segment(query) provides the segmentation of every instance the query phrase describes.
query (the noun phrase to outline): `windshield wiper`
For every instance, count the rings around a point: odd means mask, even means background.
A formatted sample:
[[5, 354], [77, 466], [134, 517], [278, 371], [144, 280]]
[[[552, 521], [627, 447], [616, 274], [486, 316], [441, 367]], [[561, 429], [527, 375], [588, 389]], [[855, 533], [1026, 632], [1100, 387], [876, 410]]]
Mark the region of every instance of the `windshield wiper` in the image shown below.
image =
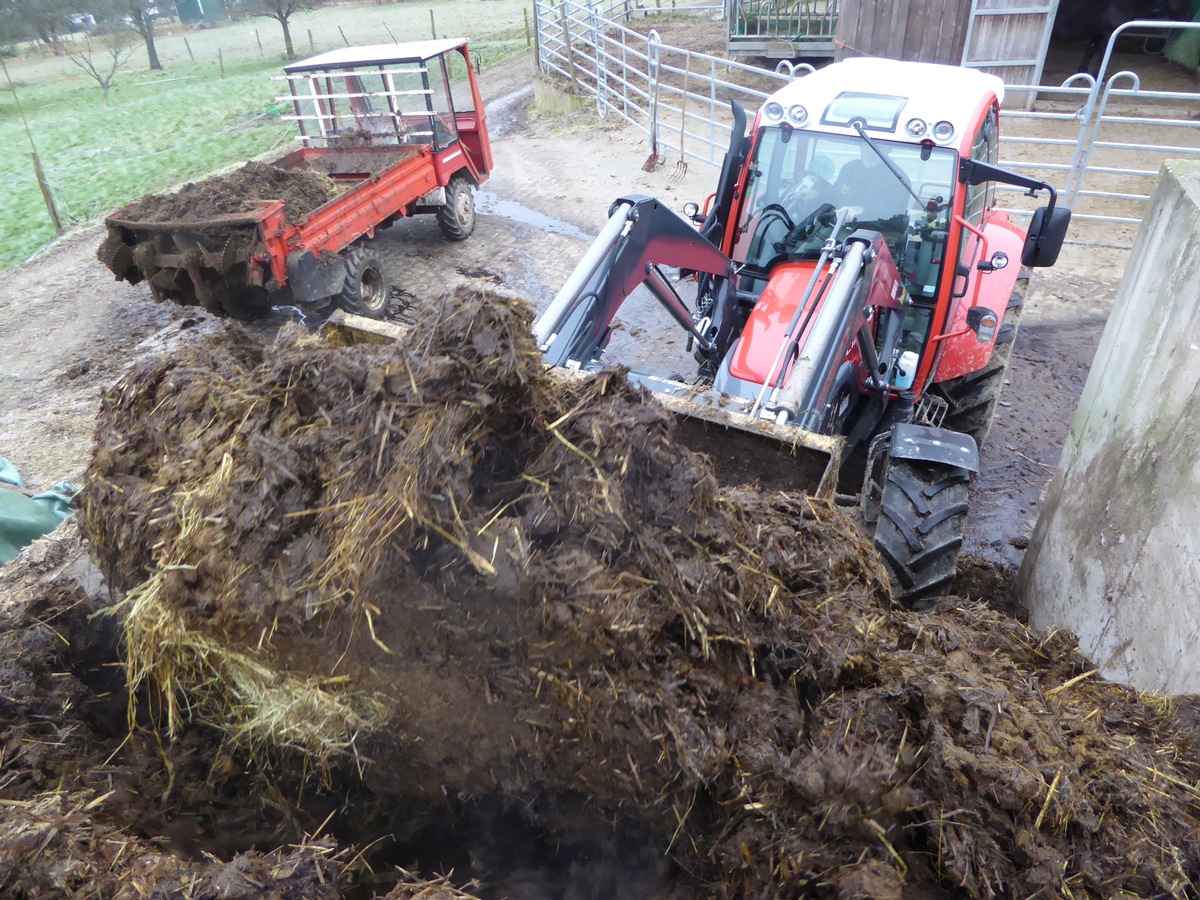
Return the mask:
[[906, 190], [922, 207], [925, 201], [912, 189], [911, 184], [904, 173], [896, 165], [876, 144], [866, 133], [862, 120], [855, 119], [852, 123], [853, 128], [857, 131], [860, 136], [900, 182]]

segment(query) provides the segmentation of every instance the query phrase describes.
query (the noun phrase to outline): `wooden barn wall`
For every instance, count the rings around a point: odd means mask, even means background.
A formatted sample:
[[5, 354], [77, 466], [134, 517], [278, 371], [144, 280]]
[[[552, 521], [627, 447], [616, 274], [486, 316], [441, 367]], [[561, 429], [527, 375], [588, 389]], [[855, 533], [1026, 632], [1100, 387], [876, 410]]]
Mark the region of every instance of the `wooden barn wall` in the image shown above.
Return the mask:
[[843, 0], [840, 7], [837, 40], [837, 60], [853, 56], [877, 56], [914, 61], [953, 64], [960, 64], [971, 6], [969, 0]]
[[[1008, 84], [1033, 84], [1042, 68], [1038, 56], [1047, 19], [1047, 13], [1034, 13], [997, 16], [979, 16], [972, 31], [970, 45], [965, 48], [964, 61], [999, 76]], [[1027, 0], [981, 0], [979, 8], [1016, 9], [1035, 6]], [[989, 61], [1010, 61], [1025, 60], [1027, 65], [1019, 66], [977, 65]]]
[[[971, 13], [971, 0], [843, 0], [839, 18], [837, 59], [863, 55], [957, 65], [966, 63], [997, 75], [1010, 84], [1031, 84], [1039, 68], [1036, 62], [1046, 20], [1045, 13], [977, 16], [971, 37], [971, 45], [964, 50]], [[978, 9], [1026, 9], [1036, 4], [1026, 0], [979, 0]], [[984, 62], [1026, 60], [1023, 66], [979, 65]]]

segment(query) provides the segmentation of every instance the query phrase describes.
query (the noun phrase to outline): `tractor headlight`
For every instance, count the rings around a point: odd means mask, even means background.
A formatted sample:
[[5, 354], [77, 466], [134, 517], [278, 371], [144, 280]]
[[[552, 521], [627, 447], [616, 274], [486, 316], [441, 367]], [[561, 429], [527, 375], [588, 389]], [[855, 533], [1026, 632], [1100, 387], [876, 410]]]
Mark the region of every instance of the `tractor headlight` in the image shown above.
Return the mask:
[[953, 137], [955, 130], [951, 122], [942, 120], [936, 123], [933, 127], [932, 133], [935, 140], [942, 142], [948, 141]]
[[771, 101], [766, 104], [764, 108], [764, 114], [766, 119], [770, 122], [774, 123], [782, 121], [784, 117], [784, 110], [781, 104], [775, 101]]
[[906, 131], [909, 136], [915, 138], [920, 138], [926, 133], [928, 126], [926, 122], [917, 118], [912, 118], [906, 124]]
[[807, 121], [808, 113], [806, 109], [800, 105], [793, 105], [787, 109], [787, 115], [789, 120], [793, 125], [798, 127], [803, 125]]

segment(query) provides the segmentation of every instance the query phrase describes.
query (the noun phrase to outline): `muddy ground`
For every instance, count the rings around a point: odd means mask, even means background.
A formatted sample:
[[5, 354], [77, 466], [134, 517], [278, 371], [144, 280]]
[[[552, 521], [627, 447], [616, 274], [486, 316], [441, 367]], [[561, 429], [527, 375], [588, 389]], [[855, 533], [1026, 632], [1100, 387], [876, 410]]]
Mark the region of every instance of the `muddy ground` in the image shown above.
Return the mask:
[[[22, 665], [43, 641], [44, 659], [27, 683], [18, 720], [45, 722], [54, 739], [35, 738], [32, 747], [82, 741], [70, 767], [48, 750], [18, 777], [33, 780], [7, 804], [31, 851], [60, 846], [72, 833], [53, 823], [71, 822], [91, 830], [88, 840], [102, 848], [130, 841], [129, 834], [179, 882], [241, 886], [296, 877], [297, 890], [280, 889], [279, 896], [318, 896], [332, 867], [363, 861], [326, 859], [335, 852], [321, 841], [323, 816], [351, 790], [336, 776], [309, 788], [315, 801], [301, 816], [256, 798], [272, 796], [270, 788], [246, 783], [247, 760], [231, 749], [211, 766], [212, 737], [158, 751], [150, 732], [140, 734], [114, 758], [124, 776], [107, 770], [127, 728], [119, 685], [104, 680], [115, 660], [111, 640], [85, 626], [95, 574], [72, 572], [64, 608], [23, 607], [0, 631], [22, 631]], [[531, 111], [530, 61], [517, 59], [484, 77], [495, 141], [496, 173], [481, 196], [476, 235], [461, 245], [446, 244], [431, 217], [400, 223], [377, 238], [395, 284], [415, 308], [427, 308], [449, 287], [501, 284], [543, 306], [596, 232], [613, 197], [635, 190], [662, 196], [675, 208], [709, 193], [716, 172], [694, 164], [683, 181], [672, 180], [673, 166], [645, 174], [646, 147], [639, 133], [578, 113], [546, 115]], [[114, 283], [93, 256], [100, 234], [95, 229], [68, 236], [39, 259], [6, 274], [0, 290], [0, 452], [19, 467], [31, 488], [81, 477], [91, 458], [93, 426], [100, 395], [132, 362], [163, 348], [189, 348], [225, 326], [200, 312], [153, 304], [146, 288]], [[1037, 275], [1014, 354], [1011, 381], [973, 493], [967, 552], [1011, 567], [1018, 563], [1042, 490], [1050, 478], [1125, 261], [1120, 251], [1067, 249], [1055, 270]], [[683, 359], [682, 340], [647, 306], [626, 317], [626, 341], [615, 344], [625, 360], [669, 369]], [[117, 891], [137, 882], [116, 850], [75, 870], [71, 885], [105, 884]], [[97, 648], [88, 669], [60, 692], [62, 660], [54, 648], [65, 639]], [[122, 802], [127, 821], [91, 820], [96, 799], [118, 788], [131, 798], [154, 795], [172, 803]], [[479, 821], [446, 820], [443, 827], [476, 834], [475, 854], [509, 852]], [[961, 592], [975, 596], [1004, 594], [1003, 576], [972, 566]], [[34, 565], [34, 580], [74, 561], [69, 544]], [[176, 796], [203, 761], [202, 797]], [[254, 328], [269, 335], [290, 317], [282, 312]], [[270, 858], [236, 854], [290, 844], [292, 849]], [[65, 710], [87, 707], [92, 722], [61, 716]], [[48, 805], [42, 793], [57, 788], [62, 806]], [[197, 822], [189, 802], [208, 810], [209, 820]], [[227, 862], [206, 870], [204, 850]], [[5, 788], [11, 789], [12, 755], [6, 755]], [[187, 865], [178, 862], [178, 847], [188, 846]]]

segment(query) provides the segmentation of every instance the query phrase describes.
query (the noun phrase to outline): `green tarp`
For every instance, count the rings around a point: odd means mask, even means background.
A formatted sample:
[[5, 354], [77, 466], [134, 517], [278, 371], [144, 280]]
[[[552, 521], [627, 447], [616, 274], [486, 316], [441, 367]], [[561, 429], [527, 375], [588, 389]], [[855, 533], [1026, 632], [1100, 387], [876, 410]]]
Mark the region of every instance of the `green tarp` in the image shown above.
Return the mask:
[[59, 523], [74, 512], [73, 495], [77, 492], [73, 486], [65, 482], [56, 483], [51, 490], [31, 497], [5, 486], [24, 487], [18, 471], [4, 458], [0, 456], [0, 564], [6, 563], [14, 558], [26, 545], [56, 528]]

